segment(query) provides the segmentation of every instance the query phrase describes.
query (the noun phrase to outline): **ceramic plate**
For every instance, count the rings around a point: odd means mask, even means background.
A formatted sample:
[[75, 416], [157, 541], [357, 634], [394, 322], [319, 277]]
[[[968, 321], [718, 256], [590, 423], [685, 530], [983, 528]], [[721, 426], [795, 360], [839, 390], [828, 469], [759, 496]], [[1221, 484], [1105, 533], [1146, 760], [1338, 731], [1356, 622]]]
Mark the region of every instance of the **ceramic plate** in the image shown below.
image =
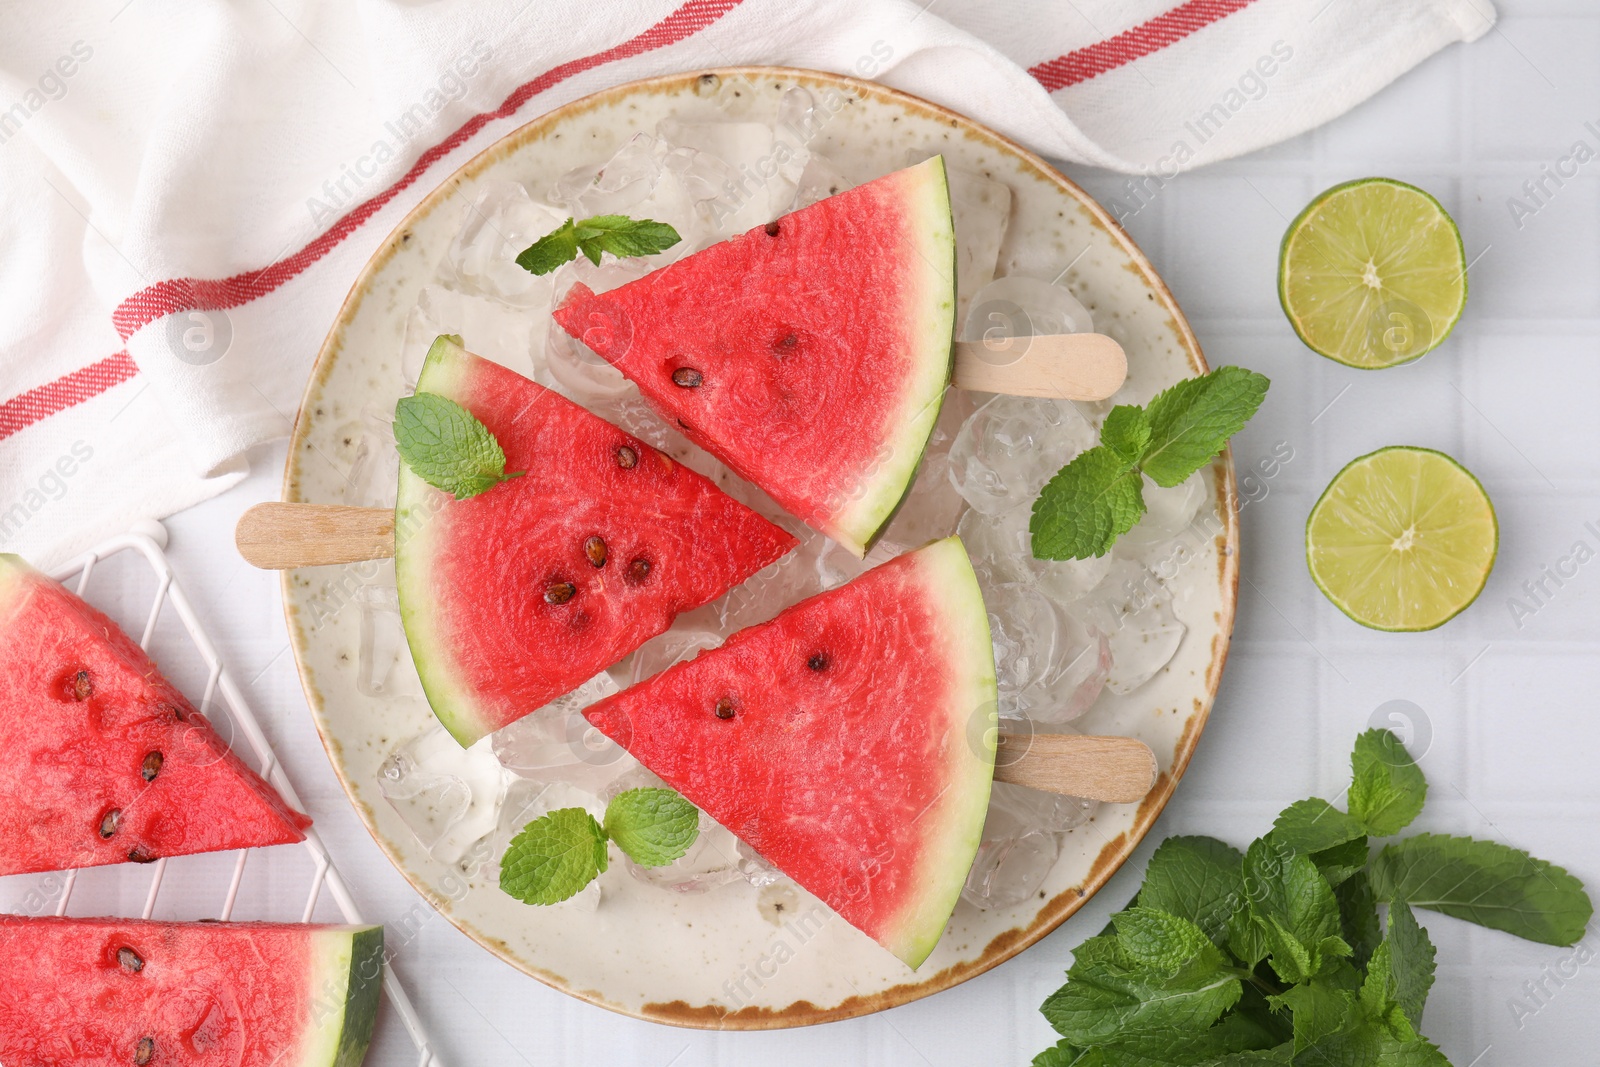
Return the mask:
[[[1091, 822], [1065, 834], [1061, 855], [1040, 891], [1017, 907], [985, 911], [962, 902], [936, 951], [915, 973], [801, 892], [774, 898], [741, 881], [697, 896], [642, 885], [616, 861], [603, 877], [604, 902], [595, 910], [526, 907], [502, 893], [492, 881], [431, 857], [378, 789], [379, 770], [395, 748], [434, 724], [419, 690], [374, 679], [371, 656], [408, 657], [385, 622], [381, 571], [376, 564], [286, 572], [283, 587], [290, 632], [307, 696], [334, 767], [361, 818], [395, 865], [450, 921], [506, 962], [573, 996], [628, 1015], [684, 1026], [747, 1029], [796, 1026], [863, 1015], [941, 991], [983, 972], [1032, 945], [1080, 908], [1132, 852], [1170, 797], [1202, 733], [1223, 670], [1234, 616], [1238, 572], [1236, 500], [1231, 462], [1226, 453], [1202, 473], [1208, 495], [1168, 587], [1187, 632], [1175, 656], [1155, 678], [1125, 697], [1105, 692], [1076, 727], [1085, 732], [1138, 736], [1156, 752], [1161, 772], [1153, 792], [1138, 805], [1102, 805]], [[997, 273], [1058, 277], [1093, 313], [1097, 328], [1119, 338], [1130, 357], [1129, 395], [1142, 402], [1166, 384], [1206, 369], [1200, 349], [1179, 308], [1147, 259], [1102, 208], [1038, 157], [958, 114], [877, 85], [828, 74], [770, 68], [689, 72], [622, 86], [573, 102], [518, 129], [467, 163], [418, 205], [373, 257], [354, 286], [318, 357], [293, 433], [284, 491], [286, 501], [365, 504], [352, 477], [364, 424], [406, 391], [401, 365], [406, 320], [483, 182], [512, 179], [539, 195], [568, 170], [603, 161], [632, 135], [665, 119], [772, 118], [786, 88], [805, 85], [828, 113], [811, 145], [859, 182], [903, 166], [908, 148], [942, 152], [950, 165], [1008, 185], [1012, 203]]]

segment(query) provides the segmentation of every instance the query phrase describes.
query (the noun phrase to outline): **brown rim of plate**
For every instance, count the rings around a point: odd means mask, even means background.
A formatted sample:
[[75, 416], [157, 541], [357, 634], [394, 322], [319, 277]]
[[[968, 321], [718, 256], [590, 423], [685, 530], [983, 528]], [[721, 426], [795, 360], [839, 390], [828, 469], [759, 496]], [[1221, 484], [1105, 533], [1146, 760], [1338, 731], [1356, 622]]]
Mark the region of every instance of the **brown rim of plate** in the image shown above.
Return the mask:
[[[802, 1000], [780, 1009], [748, 1007], [730, 1013], [714, 1005], [691, 1005], [682, 1001], [648, 1003], [637, 1010], [608, 1001], [597, 991], [577, 988], [561, 976], [530, 966], [512, 954], [504, 942], [452, 914], [449, 905], [405, 868], [398, 849], [382, 836], [374, 817], [347, 777], [322, 718], [323, 701], [305, 664], [291, 596], [291, 570], [281, 576], [285, 613], [298, 671], [321, 739], [341, 786], [376, 843], [413, 888], [456, 927], [509, 965], [571, 996], [630, 1017], [682, 1027], [716, 1030], [764, 1030], [790, 1028], [860, 1017], [941, 992], [990, 970], [1048, 935], [1100, 890], [1132, 853], [1170, 799], [1189, 762], [1214, 703], [1230, 647], [1239, 582], [1237, 481], [1229, 448], [1217, 460], [1217, 501], [1225, 528], [1216, 537], [1223, 606], [1205, 679], [1206, 700], [1197, 704], [1181, 734], [1170, 771], [1163, 772], [1136, 811], [1133, 831], [1120, 833], [1099, 851], [1082, 886], [1068, 889], [1048, 901], [1027, 925], [1010, 929], [991, 940], [978, 958], [867, 996], [853, 996], [827, 1009]], [[879, 84], [829, 72], [779, 67], [725, 67], [700, 69], [626, 83], [571, 101], [513, 130], [459, 167], [411, 210], [376, 251], [353, 284], [317, 356], [290, 436], [283, 491], [285, 501], [300, 501], [297, 460], [308, 429], [307, 411], [337, 356], [345, 326], [357, 310], [372, 276], [403, 246], [415, 221], [426, 216], [490, 163], [541, 136], [554, 124], [633, 93], [679, 91], [706, 77], [779, 78], [796, 84], [827, 85], [934, 116], [1024, 163], [1078, 201], [1123, 250], [1166, 310], [1197, 375], [1209, 370], [1199, 344], [1166, 284], [1120, 224], [1082, 189], [1028, 149], [948, 108]]]

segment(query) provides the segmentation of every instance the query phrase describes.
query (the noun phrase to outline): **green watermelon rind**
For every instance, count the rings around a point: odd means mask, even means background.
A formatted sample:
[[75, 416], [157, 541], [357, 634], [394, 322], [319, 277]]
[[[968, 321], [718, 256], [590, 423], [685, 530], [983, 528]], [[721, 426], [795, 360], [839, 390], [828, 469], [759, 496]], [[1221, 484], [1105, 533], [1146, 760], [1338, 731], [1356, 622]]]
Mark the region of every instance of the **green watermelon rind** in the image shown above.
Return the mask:
[[[430, 521], [450, 499], [448, 494], [428, 484], [402, 461], [399, 466], [395, 522], [395, 569], [402, 624], [426, 698], [439, 721], [463, 747], [469, 747], [491, 730], [479, 711], [471, 689], [452, 669], [453, 658], [444, 653], [451, 643], [443, 636], [431, 591], [434, 587], [431, 563], [441, 555], [432, 539], [442, 525]], [[458, 337], [441, 336], [432, 344], [419, 375], [417, 391], [432, 393], [459, 401], [472, 363]]]
[[372, 1037], [383, 982], [384, 936], [383, 926], [345, 927], [327, 927], [312, 933], [312, 955], [309, 979], [312, 993], [311, 1015], [299, 1058], [291, 1067], [360, 1067], [367, 1054]]
[[944, 666], [960, 681], [947, 706], [951, 726], [964, 740], [952, 746], [953, 772], [943, 793], [951, 802], [940, 810], [944, 818], [923, 837], [928, 843], [940, 842], [942, 849], [928, 848], [921, 860], [915, 883], [924, 887], [883, 934], [880, 942], [913, 969], [919, 967], [940, 939], [957, 904], [981, 842], [992, 790], [998, 717], [998, 692], [991, 631], [977, 578], [961, 539], [951, 536], [919, 550], [919, 566], [928, 573], [922, 585], [938, 600], [937, 613], [948, 625]]
[[[947, 172], [942, 155], [901, 173], [919, 179], [912, 189], [926, 199], [920, 210], [911, 210], [912, 230], [922, 241], [908, 261], [925, 267], [923, 281], [929, 291], [907, 308], [907, 318], [921, 327], [920, 343], [916, 348], [915, 368], [908, 378], [900, 416], [890, 421], [898, 427], [886, 436], [881, 449], [886, 458], [871, 478], [854, 492], [855, 499], [829, 518], [825, 532], [863, 558], [884, 532], [909, 494], [937, 421], [952, 378], [954, 357], [957, 251]], [[935, 304], [931, 315], [918, 304], [931, 300]]]

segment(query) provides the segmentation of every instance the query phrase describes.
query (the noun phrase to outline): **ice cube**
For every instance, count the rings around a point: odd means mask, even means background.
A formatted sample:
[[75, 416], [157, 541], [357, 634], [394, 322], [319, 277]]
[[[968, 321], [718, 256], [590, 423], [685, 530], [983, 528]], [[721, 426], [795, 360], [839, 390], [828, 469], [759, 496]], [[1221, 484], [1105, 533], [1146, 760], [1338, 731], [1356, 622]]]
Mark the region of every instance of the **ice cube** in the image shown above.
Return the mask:
[[369, 408], [363, 411], [361, 420], [346, 429], [346, 436], [355, 436], [355, 445], [344, 501], [351, 506], [393, 508], [395, 504], [399, 460], [394, 438], [392, 413]]
[[473, 846], [495, 828], [510, 779], [496, 760], [487, 738], [465, 750], [442, 726], [436, 725], [397, 748], [381, 766], [377, 777], [380, 790], [430, 855], [444, 863], [456, 863], [466, 857]]
[[1173, 658], [1187, 629], [1174, 615], [1170, 590], [1146, 566], [1130, 560], [1117, 559], [1103, 582], [1088, 596], [1073, 606], [1079, 617], [1108, 636], [1112, 663], [1106, 687], [1119, 695], [1127, 695], [1146, 683]]
[[1109, 571], [1112, 561], [1110, 556], [1064, 561], [1040, 560], [1033, 556], [1030, 526], [1032, 504], [1023, 504], [997, 515], [987, 515], [975, 509], [968, 509], [961, 518], [956, 530], [967, 548], [985, 593], [997, 586], [1013, 582], [1032, 582], [1055, 603], [1063, 606], [1083, 596], [1098, 585]]
[[[734, 588], [714, 605], [720, 630], [726, 634], [771, 619], [786, 607], [801, 599], [822, 591], [817, 559], [831, 542], [820, 534], [799, 528], [798, 532], [804, 534], [797, 548]], [[797, 523], [788, 528], [796, 533]]]
[[1089, 710], [1107, 684], [1113, 662], [1110, 642], [1107, 636], [1070, 613], [1058, 608], [1059, 625], [1055, 653], [1044, 676], [1020, 694], [1017, 705], [1027, 716], [1038, 722], [1060, 724], [1071, 722]]
[[357, 669], [357, 687], [363, 694], [372, 697], [401, 698], [422, 698], [423, 692], [401, 619], [397, 591], [391, 582], [374, 584], [362, 583], [354, 591], [353, 598], [360, 608], [361, 616]]
[[1058, 834], [1029, 824], [1000, 791], [1004, 783], [996, 783], [977, 854], [961, 894], [963, 900], [983, 910], [997, 910], [1017, 906], [1035, 895], [1059, 857], [1060, 842]]
[[597, 166], [579, 167], [557, 179], [551, 198], [575, 218], [614, 214], [634, 215], [634, 207], [651, 195], [662, 170], [659, 149], [655, 137], [643, 132], [636, 134], [621, 146], [610, 159]]
[[492, 752], [501, 765], [514, 774], [546, 783], [568, 783], [596, 797], [613, 780], [638, 766], [636, 759], [584, 720], [581, 709], [621, 689], [609, 672], [601, 672], [573, 691], [492, 734]]
[[1162, 545], [1179, 536], [1192, 522], [1204, 498], [1205, 488], [1202, 475], [1197, 472], [1179, 485], [1168, 488], [1161, 487], [1146, 476], [1143, 480], [1142, 493], [1147, 509], [1137, 524], [1118, 539], [1114, 548], [1118, 556], [1138, 557], [1150, 548]]
[[461, 293], [483, 297], [519, 308], [541, 307], [549, 300], [551, 285], [549, 276], [536, 276], [516, 264], [516, 256], [544, 235], [555, 230], [565, 221], [565, 215], [532, 200], [521, 183], [492, 180], [484, 182], [468, 209], [462, 225], [440, 263], [437, 274], [438, 284]]
[[973, 508], [995, 516], [1023, 504], [1031, 504], [1044, 484], [1065, 464], [1098, 441], [1093, 427], [1070, 403], [1051, 399], [1000, 395], [984, 403], [966, 421], [953, 440], [949, 456], [949, 477], [954, 488]]
[[854, 185], [832, 161], [812, 151], [809, 156], [797, 179], [796, 189], [788, 210], [793, 211], [808, 206], [821, 200], [854, 187]]
[[1090, 313], [1067, 288], [1040, 279], [1019, 275], [1009, 275], [993, 280], [975, 293], [963, 322], [960, 339], [973, 342], [1067, 333], [1093, 332], [1094, 326]]
[[657, 125], [658, 138], [675, 147], [669, 166], [684, 176], [692, 197], [701, 202], [701, 212], [724, 237], [740, 233], [775, 218], [792, 201], [805, 149], [790, 139], [777, 140], [773, 127], [763, 122], [729, 121], [689, 122], [668, 118]]
[[742, 840], [737, 840], [736, 847], [738, 858], [737, 866], [741, 875], [753, 886], [760, 889], [788, 881], [787, 877], [773, 865]]
[[1004, 807], [1020, 824], [1029, 828], [1052, 833], [1063, 833], [1085, 824], [1098, 809], [1098, 801], [1029, 788], [1017, 784], [997, 781], [993, 785], [991, 795], [991, 810], [996, 806]]
[[984, 594], [994, 651], [1000, 707], [1002, 714], [1017, 710], [1022, 694], [1043, 682], [1050, 674], [1060, 636], [1060, 618], [1054, 606], [1029, 583], [1013, 583], [995, 587]]
[[720, 646], [724, 636], [714, 631], [698, 627], [676, 626], [639, 647], [628, 659], [628, 685], [637, 684], [677, 664], [694, 658], [702, 651]]
[[416, 307], [409, 313], [402, 353], [402, 372], [408, 383], [414, 386], [426, 353], [436, 337], [442, 334], [458, 334], [467, 349], [526, 376], [534, 375], [542, 355], [542, 343], [535, 345], [533, 323], [536, 317], [494, 298], [459, 292], [433, 284], [420, 291]]

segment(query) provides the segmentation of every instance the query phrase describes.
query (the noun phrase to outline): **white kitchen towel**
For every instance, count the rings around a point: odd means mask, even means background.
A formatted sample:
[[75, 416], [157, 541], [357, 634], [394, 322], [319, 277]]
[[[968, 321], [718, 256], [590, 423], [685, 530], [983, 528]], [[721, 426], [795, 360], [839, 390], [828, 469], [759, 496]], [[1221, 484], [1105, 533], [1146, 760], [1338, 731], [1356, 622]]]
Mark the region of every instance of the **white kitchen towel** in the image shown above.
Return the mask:
[[165, 516], [237, 483], [257, 449], [290, 429], [312, 358], [360, 266], [411, 205], [463, 161], [518, 125], [576, 97], [631, 79], [712, 66], [770, 64], [832, 70], [875, 79], [966, 113], [1054, 159], [1165, 176], [1288, 138], [1349, 109], [1445, 45], [1485, 34], [1496, 16], [1488, 0], [696, 0], [355, 0], [208, 0], [176, 6], [148, 0], [0, 7], [0, 546], [47, 564], [143, 516]]

